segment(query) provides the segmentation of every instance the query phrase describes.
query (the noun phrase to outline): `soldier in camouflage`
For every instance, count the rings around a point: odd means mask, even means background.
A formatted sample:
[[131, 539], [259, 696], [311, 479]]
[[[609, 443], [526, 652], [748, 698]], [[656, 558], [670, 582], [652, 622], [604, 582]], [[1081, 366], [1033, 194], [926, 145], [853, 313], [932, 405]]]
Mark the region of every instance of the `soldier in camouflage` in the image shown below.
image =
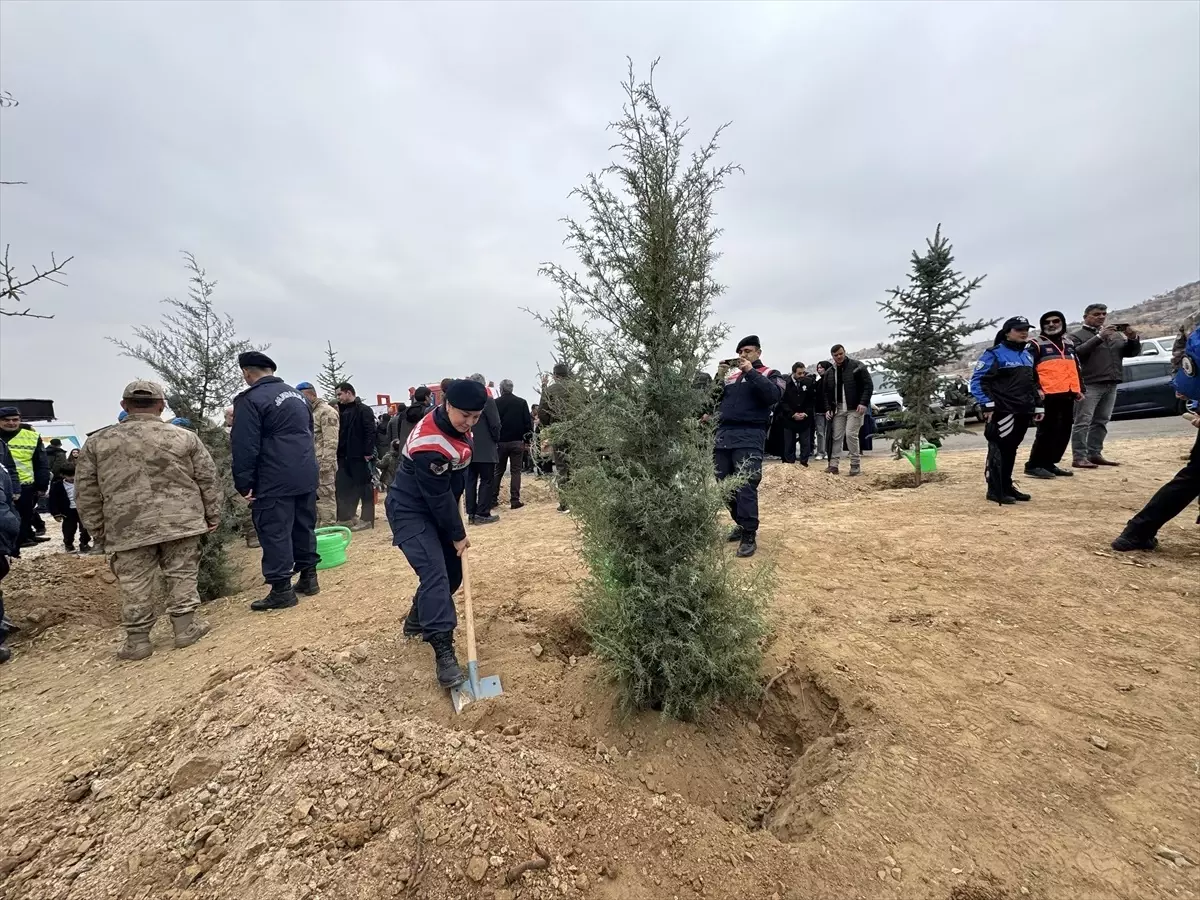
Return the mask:
[[312, 412], [314, 425], [314, 444], [319, 467], [319, 478], [317, 500], [318, 526], [328, 526], [336, 523], [335, 479], [337, 470], [337, 451], [340, 423], [339, 413], [318, 395], [313, 385], [308, 382], [301, 382], [296, 387], [307, 398]]
[[211, 456], [195, 433], [160, 420], [166, 403], [162, 387], [151, 381], [135, 381], [124, 387], [122, 406], [129, 414], [122, 423], [96, 431], [86, 442], [77, 461], [76, 500], [78, 514], [96, 542], [108, 555], [122, 592], [122, 622], [127, 639], [116, 655], [123, 660], [142, 660], [151, 655], [150, 632], [156, 618], [152, 594], [159, 574], [166, 583], [166, 608], [171, 618], [176, 649], [192, 645], [208, 632], [209, 626], [194, 616], [200, 602], [197, 590], [201, 536], [219, 526], [221, 498], [216, 467]]

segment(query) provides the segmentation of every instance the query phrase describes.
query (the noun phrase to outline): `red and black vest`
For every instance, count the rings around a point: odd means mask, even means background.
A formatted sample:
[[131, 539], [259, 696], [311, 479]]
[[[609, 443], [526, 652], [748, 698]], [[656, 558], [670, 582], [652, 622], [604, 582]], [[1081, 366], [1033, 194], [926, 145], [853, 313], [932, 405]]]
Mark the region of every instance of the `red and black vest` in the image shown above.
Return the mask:
[[450, 462], [452, 469], [459, 470], [469, 466], [472, 456], [472, 443], [468, 438], [451, 436], [441, 429], [434, 420], [435, 410], [425, 415], [409, 434], [402, 450], [402, 455], [411, 460], [414, 454], [422, 452], [435, 452], [441, 454]]

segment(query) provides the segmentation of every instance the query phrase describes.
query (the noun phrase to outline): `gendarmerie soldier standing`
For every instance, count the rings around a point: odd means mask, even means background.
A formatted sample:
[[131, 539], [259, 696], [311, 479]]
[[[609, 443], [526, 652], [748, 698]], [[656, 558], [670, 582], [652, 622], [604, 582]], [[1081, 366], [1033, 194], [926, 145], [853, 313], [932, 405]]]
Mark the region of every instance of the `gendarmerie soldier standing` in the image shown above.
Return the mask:
[[476, 425], [489, 399], [485, 384], [469, 380], [456, 380], [446, 389], [443, 405], [428, 413], [415, 427], [404, 444], [396, 477], [388, 492], [385, 506], [394, 541], [419, 577], [419, 585], [403, 627], [405, 636], [421, 637], [433, 647], [438, 681], [443, 687], [452, 688], [466, 680], [453, 649], [453, 634], [457, 619], [452, 597], [462, 583], [462, 554], [470, 545], [457, 504], [465, 489], [466, 473], [472, 458], [471, 428]]
[[134, 381], [124, 388], [122, 405], [130, 414], [121, 423], [98, 430], [86, 442], [79, 457], [75, 483], [77, 513], [97, 545], [110, 555], [110, 565], [121, 589], [121, 616], [127, 639], [116, 655], [123, 660], [143, 660], [151, 655], [150, 631], [156, 619], [154, 599], [160, 580], [165, 584], [166, 609], [171, 618], [176, 649], [192, 645], [207, 633], [210, 626], [194, 617], [200, 602], [197, 590], [201, 536], [219, 527], [221, 495], [215, 462], [195, 433], [160, 420], [166, 403], [163, 387], [151, 381]]
[[[249, 388], [237, 397], [231, 435], [232, 464], [235, 489], [251, 504], [251, 515], [262, 549], [262, 568], [264, 579], [272, 588], [267, 596], [250, 604], [252, 610], [259, 611], [292, 607], [298, 603], [297, 593], [312, 595], [318, 594], [316, 538], [318, 466], [314, 445], [312, 415], [307, 400], [300, 392], [274, 375], [276, 364], [262, 352], [252, 351], [241, 354], [237, 360]], [[299, 571], [300, 577], [293, 589], [292, 574]]]
[[729, 511], [735, 523], [728, 540], [739, 542], [737, 556], [745, 558], [755, 554], [758, 525], [758, 487], [761, 477], [764, 448], [773, 408], [782, 398], [782, 376], [775, 370], [766, 368], [761, 361], [761, 345], [758, 337], [752, 334], [739, 342], [737, 363], [732, 366], [722, 362], [718, 369], [717, 379], [722, 384], [714, 456], [718, 481], [743, 472], [748, 478], [729, 499]]

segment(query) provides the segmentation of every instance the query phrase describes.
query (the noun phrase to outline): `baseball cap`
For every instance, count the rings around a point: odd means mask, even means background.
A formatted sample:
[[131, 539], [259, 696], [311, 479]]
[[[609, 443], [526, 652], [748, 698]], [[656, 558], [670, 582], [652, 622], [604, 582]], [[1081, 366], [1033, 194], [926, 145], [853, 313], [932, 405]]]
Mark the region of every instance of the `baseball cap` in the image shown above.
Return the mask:
[[160, 399], [165, 400], [165, 391], [158, 383], [147, 380], [135, 380], [126, 385], [122, 395], [122, 399]]

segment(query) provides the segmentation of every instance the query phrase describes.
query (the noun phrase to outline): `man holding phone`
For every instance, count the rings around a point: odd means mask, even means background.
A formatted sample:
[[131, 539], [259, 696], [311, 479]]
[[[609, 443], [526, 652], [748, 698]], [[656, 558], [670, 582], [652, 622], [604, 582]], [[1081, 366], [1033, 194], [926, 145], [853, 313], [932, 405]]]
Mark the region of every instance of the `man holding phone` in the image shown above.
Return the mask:
[[1125, 358], [1139, 356], [1141, 349], [1140, 335], [1127, 324], [1107, 324], [1107, 305], [1094, 302], [1085, 308], [1083, 327], [1068, 336], [1075, 342], [1075, 353], [1080, 362], [1084, 397], [1076, 403], [1072, 439], [1074, 468], [1088, 469], [1120, 465], [1103, 457], [1103, 446], [1117, 397], [1117, 388], [1123, 379], [1123, 362]]
[[730, 497], [728, 507], [735, 524], [729, 535], [729, 541], [739, 543], [737, 555], [744, 559], [756, 552], [756, 535], [758, 528], [758, 487], [761, 477], [764, 448], [773, 409], [782, 397], [783, 378], [778, 371], [766, 367], [761, 360], [761, 345], [757, 335], [750, 335], [738, 342], [738, 357], [720, 362], [716, 378], [722, 385], [714, 454], [715, 469], [718, 482], [742, 472], [747, 479]]

